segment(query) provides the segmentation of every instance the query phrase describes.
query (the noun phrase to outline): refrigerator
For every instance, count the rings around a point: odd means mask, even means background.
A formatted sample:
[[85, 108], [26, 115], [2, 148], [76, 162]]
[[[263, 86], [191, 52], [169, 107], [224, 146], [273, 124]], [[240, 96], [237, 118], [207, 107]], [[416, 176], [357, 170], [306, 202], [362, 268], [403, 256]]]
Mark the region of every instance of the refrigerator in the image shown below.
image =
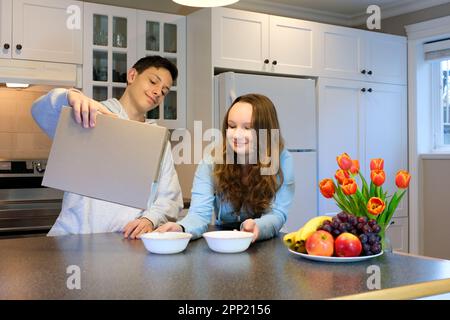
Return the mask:
[[291, 232], [297, 230], [307, 221], [317, 215], [318, 201], [317, 138], [316, 103], [316, 97], [315, 80], [309, 79], [263, 75], [226, 72], [214, 76], [214, 128], [221, 128], [222, 122], [227, 110], [236, 97], [249, 93], [260, 93], [271, 99], [276, 108], [280, 124], [281, 133], [285, 141], [285, 146], [290, 152], [294, 159], [295, 183], [295, 194], [286, 224], [282, 228], [282, 232]]

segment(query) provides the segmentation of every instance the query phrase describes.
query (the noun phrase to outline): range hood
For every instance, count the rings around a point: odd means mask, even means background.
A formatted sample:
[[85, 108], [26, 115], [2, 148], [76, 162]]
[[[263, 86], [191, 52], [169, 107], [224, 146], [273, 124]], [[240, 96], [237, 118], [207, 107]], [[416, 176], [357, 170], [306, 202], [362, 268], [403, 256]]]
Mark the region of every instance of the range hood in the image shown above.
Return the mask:
[[81, 78], [82, 71], [81, 69], [81, 65], [36, 61], [13, 59], [0, 59], [0, 83], [22, 83], [43, 85], [64, 86], [70, 86], [80, 88], [82, 87]]

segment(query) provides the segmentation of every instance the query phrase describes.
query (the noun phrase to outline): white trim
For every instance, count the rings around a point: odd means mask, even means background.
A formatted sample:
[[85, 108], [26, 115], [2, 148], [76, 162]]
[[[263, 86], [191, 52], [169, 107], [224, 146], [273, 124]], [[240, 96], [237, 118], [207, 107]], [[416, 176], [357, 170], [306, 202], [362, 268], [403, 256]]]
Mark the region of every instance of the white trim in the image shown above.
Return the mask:
[[[300, 6], [284, 4], [266, 0], [243, 0], [230, 6], [232, 8], [266, 13], [270, 14], [295, 18], [322, 22], [347, 26], [358, 26], [364, 24], [368, 18], [368, 14], [364, 11], [356, 14], [343, 14], [322, 10], [318, 10]], [[430, 0], [424, 1], [410, 0], [396, 1], [392, 4], [380, 6], [382, 19], [388, 18], [444, 4], [449, 3], [449, 0]]]
[[423, 92], [418, 92], [418, 72], [423, 73], [424, 55], [423, 44], [428, 41], [446, 37], [450, 35], [450, 16], [406, 26], [406, 30], [408, 39], [408, 97], [409, 109], [408, 116], [409, 146], [409, 169], [411, 176], [409, 191], [410, 196], [409, 199], [409, 248], [411, 253], [418, 254], [423, 254], [423, 196], [421, 179], [422, 175], [421, 157], [421, 153], [431, 151], [431, 146], [426, 147], [428, 151], [423, 150], [424, 146], [419, 146], [418, 132], [419, 106], [419, 98], [423, 99]]
[[434, 153], [420, 154], [419, 156], [420, 160], [450, 160], [450, 151], [449, 149], [449, 153]]

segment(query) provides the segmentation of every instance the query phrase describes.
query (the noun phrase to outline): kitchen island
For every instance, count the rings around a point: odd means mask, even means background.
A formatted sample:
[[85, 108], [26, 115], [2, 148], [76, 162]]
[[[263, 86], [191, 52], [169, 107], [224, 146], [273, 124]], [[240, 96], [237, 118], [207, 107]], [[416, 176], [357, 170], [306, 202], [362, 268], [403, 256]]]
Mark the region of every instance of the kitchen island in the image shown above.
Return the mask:
[[203, 238], [191, 241], [184, 252], [172, 255], [158, 255], [147, 252], [141, 240], [128, 240], [118, 233], [79, 235], [56, 237], [40, 237], [0, 240], [0, 299], [161, 299], [178, 300], [215, 299], [219, 300], [290, 299], [325, 299], [369, 292], [375, 269], [379, 270], [381, 290], [436, 280], [450, 278], [450, 261], [393, 253], [386, 253], [379, 257], [364, 261], [349, 263], [328, 263], [311, 261], [290, 253], [283, 244], [281, 236], [270, 240], [254, 243], [246, 252], [233, 254], [222, 254], [211, 251]]

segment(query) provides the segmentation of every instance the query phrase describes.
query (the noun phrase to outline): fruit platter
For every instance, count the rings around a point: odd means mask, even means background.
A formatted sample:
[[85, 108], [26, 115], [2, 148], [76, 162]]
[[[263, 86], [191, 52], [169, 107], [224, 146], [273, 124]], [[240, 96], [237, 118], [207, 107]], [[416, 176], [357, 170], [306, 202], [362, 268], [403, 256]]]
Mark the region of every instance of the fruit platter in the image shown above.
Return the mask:
[[369, 219], [366, 217], [359, 217], [345, 212], [341, 212], [334, 216], [318, 216], [311, 219], [302, 227], [298, 230], [287, 234], [283, 237], [283, 241], [291, 253], [310, 260], [326, 262], [355, 262], [374, 258], [383, 254], [382, 242], [382, 238], [380, 234], [381, 228], [374, 219]]

